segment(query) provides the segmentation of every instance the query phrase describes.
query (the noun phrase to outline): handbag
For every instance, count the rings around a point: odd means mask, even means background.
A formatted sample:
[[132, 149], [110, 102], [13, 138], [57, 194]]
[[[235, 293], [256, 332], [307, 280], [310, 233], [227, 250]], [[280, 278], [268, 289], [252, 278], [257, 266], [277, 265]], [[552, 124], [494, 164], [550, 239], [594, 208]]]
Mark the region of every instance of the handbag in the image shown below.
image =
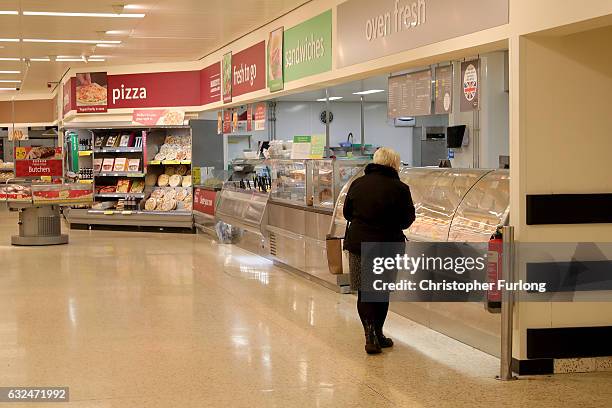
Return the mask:
[[[344, 273], [343, 268], [343, 264], [342, 241], [345, 236], [337, 237], [333, 235], [335, 217], [336, 215], [336, 208], [333, 209], [332, 219], [328, 233], [326, 236], [326, 252], [329, 272], [334, 275], [340, 275]], [[345, 235], [348, 228], [349, 224], [348, 222], [345, 231]]]

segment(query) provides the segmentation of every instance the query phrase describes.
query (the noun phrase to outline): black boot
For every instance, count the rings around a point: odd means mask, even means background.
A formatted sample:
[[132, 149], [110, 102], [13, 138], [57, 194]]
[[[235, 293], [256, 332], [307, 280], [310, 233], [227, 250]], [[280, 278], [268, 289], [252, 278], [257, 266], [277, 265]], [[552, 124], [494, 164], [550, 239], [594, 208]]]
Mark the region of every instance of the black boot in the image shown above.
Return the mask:
[[378, 342], [381, 348], [388, 348], [393, 347], [394, 343], [392, 339], [385, 336], [384, 335], [381, 328], [376, 331], [376, 333]]
[[381, 347], [378, 340], [374, 326], [372, 323], [366, 322], [365, 329], [365, 334], [366, 342], [365, 349], [366, 353], [371, 354], [377, 354], [382, 352]]

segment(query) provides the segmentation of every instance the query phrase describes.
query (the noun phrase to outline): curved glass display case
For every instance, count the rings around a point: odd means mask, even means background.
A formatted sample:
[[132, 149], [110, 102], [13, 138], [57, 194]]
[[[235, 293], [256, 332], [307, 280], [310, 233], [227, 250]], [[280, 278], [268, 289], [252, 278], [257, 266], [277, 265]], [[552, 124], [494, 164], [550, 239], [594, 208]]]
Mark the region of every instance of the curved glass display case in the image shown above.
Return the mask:
[[[400, 169], [400, 177], [403, 182], [409, 184], [416, 212], [416, 220], [405, 233], [409, 240], [422, 241], [487, 242], [498, 226], [506, 224], [509, 212], [509, 174], [507, 170], [473, 169], [405, 168]], [[337, 200], [330, 236], [343, 237], [347, 225], [342, 213], [345, 198], [351, 183], [346, 183]], [[363, 175], [362, 171], [354, 177], [359, 177]]]
[[364, 166], [371, 160], [367, 158], [365, 159], [356, 159], [350, 160], [346, 159], [321, 159], [312, 161], [313, 181], [313, 206], [319, 208], [333, 209], [338, 196], [344, 185], [348, 183], [355, 174], [359, 173]]

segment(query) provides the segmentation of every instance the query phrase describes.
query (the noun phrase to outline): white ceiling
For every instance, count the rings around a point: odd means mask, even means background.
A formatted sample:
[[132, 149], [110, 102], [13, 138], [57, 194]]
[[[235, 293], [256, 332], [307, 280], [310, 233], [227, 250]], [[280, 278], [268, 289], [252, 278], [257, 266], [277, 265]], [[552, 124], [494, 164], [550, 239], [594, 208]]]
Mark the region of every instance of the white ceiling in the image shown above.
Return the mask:
[[[334, 86], [328, 88], [328, 93], [330, 97], [335, 96], [343, 98], [332, 102], [332, 103], [341, 102], [356, 102], [360, 101], [360, 96], [352, 93], [374, 89], [385, 90], [382, 92], [363, 96], [366, 102], [387, 102], [387, 75], [382, 75], [361, 80]], [[311, 102], [321, 98], [325, 98], [325, 88], [318, 90], [305, 92], [286, 96], [278, 98], [276, 101]]]
[[[144, 63], [190, 61], [196, 60], [260, 26], [307, 2], [307, 0], [97, 0], [0, 0], [0, 10], [116, 13], [118, 4], [135, 6], [122, 11], [126, 13], [146, 13], [145, 18], [108, 18], [0, 15], [0, 38], [20, 38], [122, 40], [121, 45], [110, 47], [98, 47], [94, 44], [0, 42], [0, 58], [36, 58], [52, 56], [103, 56], [107, 61], [98, 63], [89, 62], [88, 67]], [[21, 87], [23, 93], [33, 93], [48, 92], [47, 83], [57, 81], [69, 67], [82, 66], [86, 63], [30, 62], [29, 69], [24, 62], [0, 60], [0, 71], [17, 70], [22, 74], [0, 74], [0, 80], [21, 79], [27, 70], [27, 75]], [[106, 34], [106, 31], [119, 31], [119, 34]], [[6, 83], [0, 83], [0, 87], [12, 86]], [[4, 95], [8, 91], [0, 91]]]

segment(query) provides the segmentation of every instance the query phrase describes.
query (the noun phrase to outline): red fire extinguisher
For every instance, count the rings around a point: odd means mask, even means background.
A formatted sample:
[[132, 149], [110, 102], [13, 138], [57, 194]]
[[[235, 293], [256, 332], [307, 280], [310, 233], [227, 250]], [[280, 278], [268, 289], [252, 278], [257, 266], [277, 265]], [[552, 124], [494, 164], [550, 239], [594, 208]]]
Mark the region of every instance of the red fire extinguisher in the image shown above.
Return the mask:
[[493, 289], [488, 291], [487, 290], [486, 306], [488, 311], [492, 313], [497, 313], [501, 312], [501, 302], [502, 298], [501, 291], [497, 285], [498, 280], [502, 279], [502, 266], [503, 244], [503, 240], [501, 231], [501, 227], [498, 227], [495, 233], [491, 237], [488, 243], [487, 270], [487, 282], [493, 284]]

